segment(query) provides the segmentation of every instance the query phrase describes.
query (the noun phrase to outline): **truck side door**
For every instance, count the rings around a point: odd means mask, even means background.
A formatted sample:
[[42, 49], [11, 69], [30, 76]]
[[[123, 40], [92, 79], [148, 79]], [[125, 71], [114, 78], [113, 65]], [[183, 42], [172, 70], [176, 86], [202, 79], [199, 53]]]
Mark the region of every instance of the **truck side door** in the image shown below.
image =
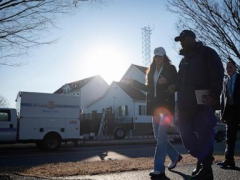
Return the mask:
[[13, 115], [11, 109], [0, 109], [0, 142], [12, 142], [16, 141], [17, 137], [17, 122], [16, 115]]

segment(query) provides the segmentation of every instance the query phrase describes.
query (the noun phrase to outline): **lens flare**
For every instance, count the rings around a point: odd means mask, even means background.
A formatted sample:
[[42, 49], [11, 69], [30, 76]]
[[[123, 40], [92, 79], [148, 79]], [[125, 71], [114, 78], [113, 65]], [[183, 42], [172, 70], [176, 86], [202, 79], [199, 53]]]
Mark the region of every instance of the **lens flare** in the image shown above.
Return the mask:
[[158, 107], [160, 108], [156, 108], [154, 112], [154, 116], [153, 114], [154, 119], [158, 124], [163, 125], [170, 125], [172, 121], [173, 116], [172, 114], [167, 108], [163, 107]]

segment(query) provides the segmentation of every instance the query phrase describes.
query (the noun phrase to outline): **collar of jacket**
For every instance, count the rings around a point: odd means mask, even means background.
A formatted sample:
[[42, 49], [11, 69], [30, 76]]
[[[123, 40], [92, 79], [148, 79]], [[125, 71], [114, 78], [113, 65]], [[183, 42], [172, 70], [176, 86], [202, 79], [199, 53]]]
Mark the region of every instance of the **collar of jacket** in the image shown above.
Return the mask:
[[190, 56], [198, 52], [201, 47], [203, 47], [203, 43], [201, 42], [196, 42], [192, 49], [190, 50], [192, 51], [186, 51], [183, 49], [182, 48], [179, 52], [180, 55], [186, 56]]

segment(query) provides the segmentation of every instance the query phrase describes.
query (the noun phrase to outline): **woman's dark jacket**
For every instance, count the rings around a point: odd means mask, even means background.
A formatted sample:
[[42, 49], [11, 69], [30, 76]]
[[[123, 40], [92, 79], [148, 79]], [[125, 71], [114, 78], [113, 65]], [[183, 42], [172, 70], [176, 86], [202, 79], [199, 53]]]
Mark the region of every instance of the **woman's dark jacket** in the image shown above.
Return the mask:
[[168, 88], [169, 84], [170, 85], [177, 81], [176, 80], [177, 72], [175, 66], [172, 65], [167, 62], [163, 65], [163, 69], [160, 75], [166, 78], [168, 83], [166, 84], [158, 84], [157, 82], [156, 89], [156, 97], [154, 97], [154, 82], [153, 78], [155, 70], [150, 71], [148, 75], [148, 85], [143, 84], [135, 80], [134, 81], [133, 86], [139, 89], [147, 92], [146, 100], [147, 102], [147, 109], [146, 114], [152, 116], [154, 112], [155, 109], [161, 107], [167, 108], [171, 113], [173, 113], [175, 108], [175, 97], [174, 93], [169, 93]]
[[178, 109], [193, 109], [197, 106], [197, 102], [195, 92], [195, 90], [210, 90], [210, 96], [216, 100], [216, 104], [212, 107], [215, 109], [220, 109], [220, 94], [221, 94], [224, 72], [223, 66], [221, 60], [218, 55], [214, 50], [209, 47], [205, 46], [200, 42], [196, 42], [196, 43], [191, 52], [180, 51], [180, 54], [185, 56], [181, 61], [179, 66], [178, 77], [176, 84], [178, 85], [178, 97], [177, 99]]

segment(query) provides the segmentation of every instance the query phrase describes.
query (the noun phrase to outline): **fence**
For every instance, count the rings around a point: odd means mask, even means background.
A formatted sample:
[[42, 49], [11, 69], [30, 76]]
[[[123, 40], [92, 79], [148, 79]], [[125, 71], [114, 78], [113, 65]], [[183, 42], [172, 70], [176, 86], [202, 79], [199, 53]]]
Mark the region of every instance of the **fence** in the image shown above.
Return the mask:
[[[102, 113], [92, 113], [88, 114], [81, 114], [80, 121], [80, 133], [83, 134], [89, 134], [90, 132], [93, 133], [98, 134]], [[131, 129], [132, 131], [134, 126], [133, 122], [133, 119], [131, 118], [127, 118], [123, 117], [115, 118], [115, 114], [113, 114], [107, 113], [105, 118], [106, 122], [106, 135], [113, 135], [114, 130], [118, 127], [123, 127], [128, 133]]]

